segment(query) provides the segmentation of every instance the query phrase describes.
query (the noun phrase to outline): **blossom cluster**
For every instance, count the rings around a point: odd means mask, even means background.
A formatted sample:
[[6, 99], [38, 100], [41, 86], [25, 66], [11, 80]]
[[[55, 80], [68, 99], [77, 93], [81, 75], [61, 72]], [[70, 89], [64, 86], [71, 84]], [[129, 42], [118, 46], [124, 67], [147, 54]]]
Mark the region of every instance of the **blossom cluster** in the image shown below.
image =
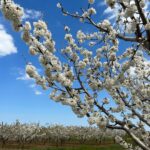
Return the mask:
[[2, 7], [3, 5], [2, 9], [3, 15], [4, 13], [5, 18], [11, 21], [15, 30], [18, 31], [19, 31], [22, 26], [21, 23], [21, 19], [24, 13], [23, 8], [13, 2], [11, 2], [3, 0]]

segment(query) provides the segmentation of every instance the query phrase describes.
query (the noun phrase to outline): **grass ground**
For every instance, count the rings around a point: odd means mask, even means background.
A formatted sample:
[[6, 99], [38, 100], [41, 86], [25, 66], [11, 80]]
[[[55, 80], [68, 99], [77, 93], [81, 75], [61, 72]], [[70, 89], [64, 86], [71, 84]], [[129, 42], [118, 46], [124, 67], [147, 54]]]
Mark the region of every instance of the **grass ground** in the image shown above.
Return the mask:
[[[121, 149], [123, 148], [118, 145], [112, 145], [106, 146], [108, 145], [102, 146], [88, 146], [84, 145], [86, 146], [80, 146], [66, 147], [59, 147], [45, 148], [37, 148], [27, 149], [30, 150], [123, 150]], [[10, 149], [12, 148], [6, 149], [1, 149], [0, 147], [0, 150], [21, 150], [19, 149]]]
[[85, 146], [71, 147], [62, 147], [58, 148], [60, 147], [56, 148], [52, 148], [40, 149], [35, 148], [37, 149], [31, 149], [34, 150], [122, 150], [122, 147], [121, 147], [117, 145], [112, 145], [110, 146]]

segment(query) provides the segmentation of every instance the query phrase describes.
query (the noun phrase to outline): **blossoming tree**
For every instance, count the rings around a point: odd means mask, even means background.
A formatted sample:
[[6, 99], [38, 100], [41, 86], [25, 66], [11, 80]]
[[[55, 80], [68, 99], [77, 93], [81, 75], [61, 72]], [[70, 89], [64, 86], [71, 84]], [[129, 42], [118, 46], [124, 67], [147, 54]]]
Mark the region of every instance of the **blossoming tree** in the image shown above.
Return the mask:
[[[85, 33], [80, 30], [77, 33], [76, 38], [72, 35], [68, 26], [65, 27], [65, 39], [67, 42], [67, 46], [61, 50], [66, 59], [63, 63], [58, 56], [55, 47], [55, 42], [52, 37], [51, 33], [48, 29], [47, 25], [43, 20], [39, 20], [31, 25], [30, 22], [23, 22], [22, 17], [24, 13], [23, 8], [9, 0], [1, 0], [2, 6], [2, 12], [6, 19], [11, 21], [15, 30], [22, 32], [22, 38], [29, 47], [30, 54], [39, 57], [39, 61], [43, 68], [45, 74], [39, 74], [35, 66], [30, 63], [26, 65], [26, 71], [30, 77], [35, 79], [35, 81], [38, 85], [42, 86], [44, 90], [51, 89], [52, 91], [50, 95], [51, 99], [64, 105], [69, 105], [77, 116], [82, 117], [87, 116], [89, 124], [95, 124], [100, 128], [106, 128], [123, 130], [131, 137], [136, 144], [133, 145], [124, 140], [119, 136], [116, 136], [116, 142], [123, 146], [125, 149], [134, 150], [150, 150], [150, 76], [150, 63], [149, 59], [150, 47], [150, 27], [149, 12], [145, 5], [150, 2], [146, 0], [105, 0], [106, 4], [113, 10], [116, 12], [115, 21], [113, 26], [109, 20], [94, 20], [92, 15], [96, 15], [96, 9], [93, 8], [94, 0], [88, 0], [88, 7], [80, 10], [81, 12], [70, 13], [64, 8], [62, 4], [58, 3], [57, 6], [63, 14], [80, 20], [81, 22], [90, 24], [97, 31], [93, 33]], [[111, 98], [107, 97], [103, 99], [100, 97], [104, 90]], [[129, 47], [121, 47], [122, 41], [128, 42]], [[90, 50], [89, 46], [95, 48], [94, 52]], [[124, 49], [122, 54], [120, 49]]]
[[44, 126], [39, 124], [40, 123], [22, 123], [17, 120], [16, 122], [9, 124], [3, 123], [3, 121], [0, 125], [0, 147], [4, 148], [8, 146], [15, 145], [13, 146], [21, 148], [23, 149], [28, 146], [30, 145], [34, 146], [33, 145], [37, 146], [42, 145], [44, 146], [49, 145], [62, 146], [66, 144], [87, 144], [91, 145], [95, 144], [96, 145], [109, 143], [109, 144], [114, 142], [114, 137], [119, 134], [119, 135], [124, 137], [126, 136], [125, 131], [121, 132], [118, 130], [113, 130], [113, 131], [110, 129], [102, 130], [98, 128], [94, 127], [71, 126], [53, 125], [48, 125]]

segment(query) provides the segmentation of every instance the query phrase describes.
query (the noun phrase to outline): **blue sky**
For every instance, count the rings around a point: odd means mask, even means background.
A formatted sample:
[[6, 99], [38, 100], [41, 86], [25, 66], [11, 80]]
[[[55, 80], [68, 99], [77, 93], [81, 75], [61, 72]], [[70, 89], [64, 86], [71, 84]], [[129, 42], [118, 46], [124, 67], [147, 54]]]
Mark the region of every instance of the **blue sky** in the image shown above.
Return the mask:
[[[49, 99], [49, 91], [42, 91], [39, 87], [35, 87], [33, 81], [28, 80], [24, 74], [25, 62], [22, 55], [28, 60], [26, 61], [31, 61], [35, 64], [37, 64], [36, 58], [31, 57], [28, 52], [28, 48], [25, 44], [20, 37], [20, 33], [15, 33], [12, 29], [10, 23], [3, 18], [0, 13], [0, 19], [1, 31], [9, 40], [7, 44], [3, 44], [4, 40], [0, 41], [3, 46], [0, 51], [0, 112], [0, 121], [8, 122], [9, 123], [14, 122], [17, 118], [22, 122], [39, 122], [43, 124], [50, 123], [54, 124], [56, 123], [68, 125], [87, 125], [86, 118], [77, 118], [73, 113], [70, 108], [54, 102]], [[64, 46], [64, 33], [63, 28], [66, 24], [70, 25], [72, 32], [76, 32], [80, 28], [85, 28], [79, 22], [68, 17], [64, 17], [61, 13], [56, 7], [58, 0], [40, 0], [36, 1], [30, 0], [16, 0], [14, 1], [22, 6], [26, 9], [34, 11], [34, 16], [31, 16], [31, 21], [35, 21], [33, 19], [35, 16], [35, 20], [40, 16], [40, 12], [38, 15], [37, 12], [40, 11], [43, 15], [43, 19], [47, 22], [50, 29], [56, 42], [58, 51]], [[78, 10], [81, 6], [86, 7], [86, 0], [80, 1], [82, 0], [69, 0], [69, 4], [67, 0], [60, 0], [64, 5], [67, 8], [72, 11]], [[10, 46], [7, 50], [8, 44]], [[14, 45], [11, 44], [14, 43]]]
[[[18, 119], [22, 122], [39, 122], [43, 124], [48, 123], [56, 124], [55, 123], [70, 125], [88, 125], [86, 119], [87, 118], [77, 118], [73, 113], [70, 108], [54, 102], [49, 99], [49, 95], [50, 91], [42, 91], [39, 87], [35, 87], [33, 80], [29, 80], [24, 71], [25, 66], [25, 62], [24, 58], [29, 61], [38, 66], [37, 59], [29, 55], [28, 48], [25, 44], [20, 37], [20, 33], [15, 33], [12, 29], [10, 23], [3, 18], [0, 13], [0, 32], [4, 34], [9, 41], [6, 43], [4, 42], [3, 37], [4, 36], [0, 37], [1, 41], [0, 48], [0, 107], [0, 121], [11, 123]], [[56, 8], [56, 3], [60, 2], [69, 10], [74, 12], [82, 7], [87, 7], [87, 0], [69, 0], [69, 4], [67, 0], [40, 0], [36, 1], [30, 0], [16, 0], [14, 1], [24, 7], [28, 15], [26, 16], [30, 21], [34, 21], [41, 16], [41, 12], [43, 15], [43, 19], [47, 22], [50, 29], [56, 42], [56, 47], [58, 52], [65, 46], [64, 37], [64, 30], [63, 32], [64, 25], [69, 25], [73, 34], [74, 34], [80, 29], [90, 32], [95, 30], [88, 25], [84, 25], [77, 20], [67, 17], [63, 16], [58, 8]], [[97, 16], [99, 20], [104, 19], [102, 14], [106, 7], [99, 4], [101, 3], [96, 3], [95, 5], [99, 10]], [[34, 14], [31, 17], [31, 12]]]

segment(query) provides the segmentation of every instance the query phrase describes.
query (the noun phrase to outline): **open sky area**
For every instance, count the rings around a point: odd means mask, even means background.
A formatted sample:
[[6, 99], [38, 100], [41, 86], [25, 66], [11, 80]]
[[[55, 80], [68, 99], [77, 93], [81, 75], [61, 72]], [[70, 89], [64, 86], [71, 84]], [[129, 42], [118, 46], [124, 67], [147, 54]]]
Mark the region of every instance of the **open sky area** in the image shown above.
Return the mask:
[[[39, 87], [35, 85], [33, 80], [29, 79], [25, 72], [25, 65], [26, 61], [31, 62], [39, 68], [40, 68], [38, 63], [37, 58], [29, 55], [28, 48], [25, 44], [21, 39], [20, 34], [13, 31], [10, 22], [6, 21], [0, 13], [0, 121], [3, 121], [9, 123], [13, 122], [17, 119], [23, 122], [40, 122], [41, 124], [50, 123], [54, 124], [75, 125], [88, 125], [86, 118], [77, 118], [73, 113], [70, 108], [54, 102], [49, 99], [50, 90], [44, 91]], [[26, 13], [23, 20], [28, 20], [32, 22], [42, 18], [44, 20], [48, 23], [49, 28], [52, 32], [53, 38], [56, 42], [56, 48], [59, 56], [61, 48], [65, 47], [64, 36], [64, 26], [67, 25], [71, 28], [73, 35], [80, 29], [84, 30], [86, 32], [90, 32], [95, 30], [89, 26], [91, 25], [85, 25], [76, 20], [72, 18], [63, 16], [60, 11], [56, 6], [57, 2], [61, 2], [65, 8], [72, 12], [74, 12], [82, 7], [85, 8], [87, 7], [87, 0], [16, 0], [14, 1], [24, 7]], [[105, 11], [106, 7], [101, 1], [97, 0], [94, 5], [98, 10], [97, 19], [101, 20], [105, 17], [108, 17], [109, 10]]]

